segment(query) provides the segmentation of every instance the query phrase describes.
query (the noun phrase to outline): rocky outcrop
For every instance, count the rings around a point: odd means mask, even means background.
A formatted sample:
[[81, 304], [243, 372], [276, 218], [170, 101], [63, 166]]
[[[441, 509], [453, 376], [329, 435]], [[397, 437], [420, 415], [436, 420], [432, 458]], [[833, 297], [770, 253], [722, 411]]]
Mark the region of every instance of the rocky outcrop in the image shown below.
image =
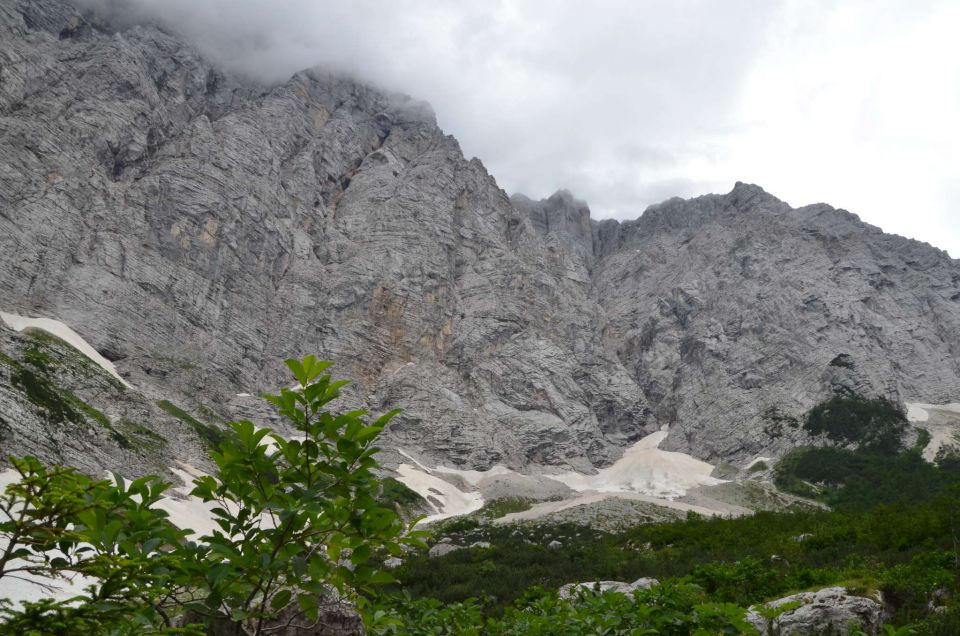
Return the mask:
[[[884, 606], [879, 600], [849, 593], [845, 587], [831, 587], [812, 592], [804, 592], [779, 599], [766, 604], [767, 611], [762, 615], [753, 607], [747, 616], [747, 620], [757, 628], [763, 636], [800, 636], [810, 634], [849, 634], [855, 627], [871, 636], [879, 632], [883, 622]], [[777, 615], [776, 609], [785, 607], [791, 608]]]
[[[130, 386], [138, 424], [153, 426], [162, 399], [209, 422], [240, 416], [269, 423], [271, 412], [249, 396], [286, 383], [281, 359], [313, 352], [337, 361], [337, 372], [355, 381], [345, 402], [377, 411], [403, 407], [384, 441], [386, 463], [403, 461], [399, 448], [431, 464], [483, 469], [499, 463], [529, 473], [542, 466], [588, 471], [616, 460], [624, 447], [665, 426], [671, 427], [663, 447], [737, 464], [760, 453], [773, 457], [803, 438], [793, 419], [838, 387], [913, 401], [940, 403], [960, 397], [960, 265], [935, 248], [881, 232], [826, 204], [793, 209], [755, 186], [739, 184], [728, 194], [664, 202], [632, 222], [591, 221], [587, 206], [564, 191], [543, 201], [506, 196], [478, 160], [466, 160], [455, 139], [441, 132], [429, 107], [406, 96], [385, 93], [355, 80], [308, 70], [277, 86], [258, 85], [213, 67], [178, 37], [148, 25], [120, 28], [83, 15], [58, 0], [0, 0], [0, 311], [62, 319], [114, 364]], [[35, 451], [37, 432], [50, 424], [28, 408], [4, 413], [4, 451]], [[110, 452], [90, 454], [85, 467], [115, 468]], [[91, 404], [115, 423], [110, 398], [90, 396]]]
[[447, 542], [443, 542], [433, 545], [428, 552], [428, 556], [431, 558], [441, 557], [456, 551], [464, 549], [464, 546], [454, 544]]
[[7, 312], [55, 317], [70, 325], [115, 363], [127, 380], [150, 398], [202, 402], [227, 417], [239, 412], [266, 418], [247, 396], [285, 383], [281, 359], [310, 352], [338, 361], [338, 372], [355, 381], [349, 402], [379, 411], [399, 405], [405, 412], [390, 428], [391, 444], [433, 459], [465, 466], [556, 464], [586, 470], [617, 457], [620, 447], [652, 428], [641, 392], [593, 328], [604, 320], [585, 280], [568, 278], [567, 268], [512, 205], [478, 160], [465, 160], [455, 140], [442, 133], [427, 105], [343, 78], [307, 70], [276, 87], [254, 85], [214, 69], [178, 38], [148, 25], [118, 30], [79, 15], [58, 0], [0, 2], [3, 81], [0, 85], [0, 289]]
[[45, 331], [30, 328], [16, 333], [0, 320], [0, 445], [4, 459], [9, 455], [34, 455], [56, 464], [73, 466], [92, 474], [101, 475], [106, 467], [123, 475], [160, 474], [177, 462], [201, 466], [209, 440], [188, 421], [175, 417], [138, 392], [125, 386], [71, 345]]
[[738, 184], [729, 195], [670, 201], [647, 210], [636, 222], [599, 224], [594, 292], [609, 322], [603, 336], [635, 378], [658, 419], [673, 426], [664, 448], [687, 451], [704, 458], [746, 459], [764, 449], [774, 456], [800, 440], [795, 418], [837, 388], [906, 400], [917, 394], [935, 395], [935, 402], [949, 402], [958, 390], [960, 339], [960, 266], [943, 252], [917, 242], [882, 233], [851, 214], [822, 204], [793, 209], [754, 185]]
[[660, 585], [660, 582], [654, 578], [643, 577], [631, 583], [616, 581], [597, 581], [567, 584], [560, 587], [558, 593], [560, 598], [575, 598], [580, 594], [611, 592], [616, 592], [631, 595], [635, 590], [648, 589]]

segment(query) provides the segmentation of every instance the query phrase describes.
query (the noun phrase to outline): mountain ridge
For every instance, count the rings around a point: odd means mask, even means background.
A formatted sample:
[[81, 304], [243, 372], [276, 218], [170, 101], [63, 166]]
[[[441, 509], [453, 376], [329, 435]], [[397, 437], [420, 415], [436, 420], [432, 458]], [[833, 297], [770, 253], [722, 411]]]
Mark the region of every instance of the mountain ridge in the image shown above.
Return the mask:
[[[928, 245], [882, 233], [850, 214], [821, 203], [793, 209], [755, 185], [738, 183], [730, 193], [664, 201], [631, 221], [591, 220], [588, 206], [567, 193], [537, 201], [503, 192], [477, 159], [467, 160], [425, 103], [323, 72], [305, 71], [276, 86], [261, 86], [218, 70], [178, 37], [148, 25], [108, 29], [57, 0], [3, 0], [0, 63], [0, 163], [0, 283], [6, 312], [59, 318], [79, 332], [150, 401], [171, 400], [227, 418], [241, 416], [271, 422], [272, 414], [243, 395], [273, 388], [283, 377], [280, 360], [313, 351], [338, 362], [340, 373], [355, 381], [344, 403], [376, 410], [404, 408], [385, 438], [387, 463], [399, 463], [398, 447], [434, 462], [481, 470], [499, 464], [522, 471], [544, 466], [588, 472], [613, 463], [633, 442], [668, 426], [663, 448], [741, 467], [758, 455], [778, 455], [808, 438], [770, 413], [794, 419], [837, 389], [930, 403], [954, 402], [960, 394], [960, 263]], [[24, 408], [8, 450], [18, 451], [17, 436], [42, 426], [40, 411]], [[165, 417], [140, 405], [140, 417]], [[5, 386], [9, 403], [23, 398]], [[847, 355], [848, 366], [830, 364]]]

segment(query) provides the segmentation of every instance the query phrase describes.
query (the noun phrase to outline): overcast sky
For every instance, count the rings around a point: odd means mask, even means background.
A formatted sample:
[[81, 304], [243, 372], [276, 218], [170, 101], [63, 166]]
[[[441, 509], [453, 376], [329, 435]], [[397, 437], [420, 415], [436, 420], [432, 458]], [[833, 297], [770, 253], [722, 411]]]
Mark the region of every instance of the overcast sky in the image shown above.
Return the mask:
[[281, 81], [301, 68], [318, 65], [351, 72], [372, 82], [425, 99], [433, 105], [442, 127], [459, 139], [466, 155], [479, 157], [505, 190], [540, 198], [564, 187], [589, 203], [595, 217], [636, 218], [648, 205], [670, 197], [729, 191], [737, 180], [755, 183], [794, 206], [822, 201], [847, 209], [887, 231], [922, 240], [960, 256], [960, 1], [696, 0], [484, 0], [480, 2], [404, 0], [78, 0], [133, 7], [176, 28], [223, 64], [267, 81]]

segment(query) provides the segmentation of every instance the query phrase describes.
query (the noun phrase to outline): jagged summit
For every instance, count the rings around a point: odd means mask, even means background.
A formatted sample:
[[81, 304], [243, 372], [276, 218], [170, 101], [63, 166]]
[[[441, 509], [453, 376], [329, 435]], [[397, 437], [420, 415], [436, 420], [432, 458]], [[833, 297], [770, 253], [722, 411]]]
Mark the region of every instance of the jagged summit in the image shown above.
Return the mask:
[[[57, 0], [0, 0], [0, 166], [0, 311], [62, 320], [115, 365], [133, 392], [100, 392], [71, 375], [71, 390], [98, 408], [111, 423], [168, 417], [150, 405], [164, 399], [207, 419], [241, 416], [269, 422], [269, 412], [247, 397], [284, 381], [281, 359], [312, 353], [337, 361], [338, 372], [355, 380], [347, 402], [376, 411], [402, 407], [385, 440], [388, 463], [403, 460], [397, 449], [436, 465], [590, 470], [610, 464], [639, 439], [669, 426], [662, 447], [741, 467], [758, 455], [773, 456], [803, 440], [801, 431], [770, 420], [771, 409], [795, 417], [837, 388], [937, 404], [960, 398], [960, 263], [923, 244], [884, 234], [842, 211], [821, 205], [793, 209], [754, 185], [737, 184], [730, 193], [659, 203], [633, 221], [591, 221], [586, 204], [563, 192], [541, 201], [506, 195], [477, 160], [468, 161], [424, 105], [342, 77], [306, 71], [277, 86], [258, 86], [214, 67], [179, 38], [152, 27], [80, 29], [76, 11]], [[12, 384], [9, 366], [0, 365], [5, 451], [15, 453], [59, 435]], [[134, 467], [144, 459], [92, 425], [70, 430], [63, 457], [106, 467], [118, 456]], [[3, 352], [12, 359], [24, 346], [22, 338], [0, 326]], [[187, 451], [160, 445], [150, 452], [170, 459]], [[830, 365], [842, 353], [850, 365]]]

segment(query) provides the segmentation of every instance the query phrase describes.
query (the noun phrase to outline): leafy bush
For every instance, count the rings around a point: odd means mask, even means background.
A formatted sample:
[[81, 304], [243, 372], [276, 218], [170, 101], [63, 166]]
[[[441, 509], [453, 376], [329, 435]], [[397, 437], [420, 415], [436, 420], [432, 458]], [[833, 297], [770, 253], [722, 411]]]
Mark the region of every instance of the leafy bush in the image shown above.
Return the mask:
[[0, 612], [4, 633], [39, 634], [67, 634], [96, 633], [129, 628], [130, 633], [162, 631], [163, 616], [176, 605], [174, 597], [182, 591], [183, 560], [179, 551], [186, 535], [167, 521], [165, 512], [153, 506], [169, 485], [147, 477], [128, 483], [116, 476], [115, 481], [93, 479], [71, 468], [45, 468], [37, 459], [29, 457], [9, 459], [20, 480], [7, 486], [0, 497], [0, 531], [7, 540], [0, 558], [0, 577], [24, 581], [25, 574], [59, 580], [69, 574], [79, 574], [99, 582], [74, 599], [63, 602], [44, 600], [14, 608], [7, 603]]
[[955, 581], [956, 555], [944, 552], [925, 552], [914, 555], [910, 563], [897, 565], [884, 572], [881, 578], [880, 588], [883, 593], [885, 601], [897, 614], [900, 619], [909, 621], [926, 616], [930, 604], [939, 593], [952, 587]]
[[423, 533], [402, 522], [395, 512], [376, 503], [381, 486], [375, 475], [375, 442], [394, 412], [368, 422], [363, 410], [337, 414], [325, 410], [345, 383], [324, 373], [330, 364], [309, 356], [302, 361], [286, 361], [300, 386], [267, 397], [303, 437], [289, 440], [246, 421], [234, 422], [211, 456], [217, 467], [214, 475], [196, 478], [192, 495], [209, 504], [217, 529], [195, 541], [186, 541], [187, 531], [175, 528], [155, 505], [168, 485], [148, 476], [133, 482], [93, 480], [69, 468], [48, 469], [32, 458], [10, 460], [22, 479], [6, 488], [0, 500], [1, 530], [10, 540], [0, 558], [0, 577], [16, 577], [26, 573], [50, 577], [76, 572], [94, 581], [83, 595], [62, 604], [48, 601], [3, 608], [3, 633], [115, 633], [181, 633], [175, 622], [192, 622], [192, 634], [213, 623], [239, 634], [260, 635], [271, 620], [282, 614], [317, 622], [320, 600], [331, 595], [356, 601], [367, 611], [366, 595], [393, 578], [378, 565], [385, 555], [400, 555], [408, 547], [423, 547]]
[[[396, 410], [368, 423], [362, 410], [336, 415], [324, 409], [337, 396], [345, 381], [334, 381], [325, 371], [331, 364], [309, 356], [302, 361], [286, 361], [300, 385], [298, 390], [282, 389], [279, 395], [265, 395], [304, 437], [290, 440], [242, 420], [231, 425], [236, 436], [211, 455], [217, 465], [216, 475], [198, 478], [191, 494], [217, 506], [211, 510], [220, 530], [201, 538], [204, 567], [206, 571], [202, 612], [256, 625], [252, 633], [259, 634], [264, 621], [275, 617], [295, 602], [310, 621], [317, 621], [318, 600], [334, 592], [343, 598], [393, 580], [390, 575], [376, 567], [374, 557], [378, 551], [399, 557], [406, 545], [421, 546], [412, 527], [406, 527], [394, 511], [376, 504], [380, 486], [375, 476], [374, 443]], [[269, 434], [277, 450], [262, 442]]]
[[955, 636], [960, 633], [960, 605], [955, 605], [944, 608], [945, 611], [934, 613], [925, 619], [917, 623], [915, 634], [918, 636]]
[[708, 592], [711, 598], [724, 602], [748, 604], [759, 598], [770, 598], [782, 590], [781, 573], [756, 557], [747, 557], [742, 560], [731, 563], [719, 562], [706, 563], [694, 567], [690, 578]]
[[382, 617], [382, 623], [370, 630], [374, 635], [399, 634], [414, 636], [456, 635], [525, 636], [571, 636], [601, 634], [612, 636], [643, 634], [658, 634], [666, 636], [686, 636], [690, 634], [758, 634], [745, 619], [746, 610], [727, 604], [709, 602], [702, 589], [685, 583], [637, 591], [631, 596], [612, 592], [600, 593], [585, 592], [574, 598], [561, 598], [556, 592], [537, 588], [529, 590], [504, 612], [502, 617], [483, 618], [480, 604], [473, 600], [445, 605], [433, 600], [407, 601], [398, 603], [390, 614]]

